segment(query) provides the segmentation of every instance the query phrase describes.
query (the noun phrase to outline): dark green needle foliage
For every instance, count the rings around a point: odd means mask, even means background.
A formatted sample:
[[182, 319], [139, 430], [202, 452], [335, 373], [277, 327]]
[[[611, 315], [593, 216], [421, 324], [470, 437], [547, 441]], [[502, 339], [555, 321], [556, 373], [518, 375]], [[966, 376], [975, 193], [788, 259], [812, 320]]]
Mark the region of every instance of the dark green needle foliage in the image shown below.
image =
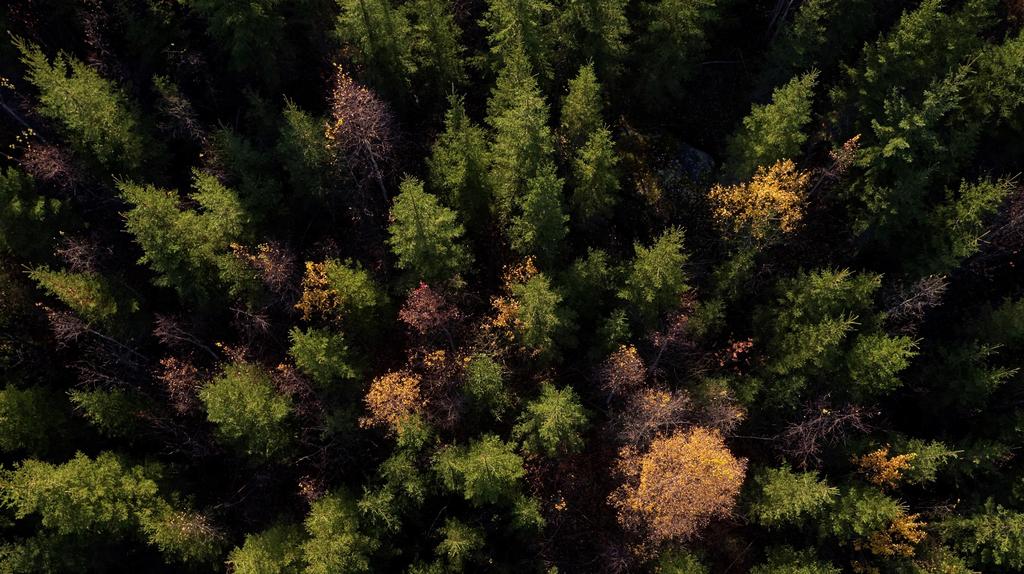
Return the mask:
[[1019, 0], [818, 0], [751, 2], [728, 0], [120, 0], [72, 2], [9, 0], [0, 13], [0, 227], [0, 574], [123, 572], [231, 572], [239, 574], [454, 573], [1008, 574], [1024, 571], [1024, 281], [1024, 8]]

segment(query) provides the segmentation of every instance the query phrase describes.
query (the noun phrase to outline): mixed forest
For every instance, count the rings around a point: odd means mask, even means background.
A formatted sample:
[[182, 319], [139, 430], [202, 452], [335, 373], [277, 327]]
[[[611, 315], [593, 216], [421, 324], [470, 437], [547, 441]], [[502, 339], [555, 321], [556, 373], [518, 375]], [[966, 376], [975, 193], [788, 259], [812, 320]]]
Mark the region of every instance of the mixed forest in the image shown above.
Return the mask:
[[1024, 2], [1006, 0], [6, 0], [0, 15], [0, 573], [97, 572], [366, 573], [955, 574], [1024, 572], [1024, 32]]

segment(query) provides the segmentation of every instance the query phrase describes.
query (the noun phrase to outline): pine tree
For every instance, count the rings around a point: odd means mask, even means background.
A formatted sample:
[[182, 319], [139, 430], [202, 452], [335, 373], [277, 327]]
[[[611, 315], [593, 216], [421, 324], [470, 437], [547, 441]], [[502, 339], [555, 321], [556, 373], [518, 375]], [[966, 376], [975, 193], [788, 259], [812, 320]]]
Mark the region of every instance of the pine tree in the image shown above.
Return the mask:
[[356, 504], [346, 492], [336, 491], [318, 500], [312, 504], [304, 523], [308, 538], [302, 545], [303, 556], [306, 563], [305, 574], [352, 574], [371, 571], [371, 556], [380, 545], [379, 541], [361, 532], [360, 518]]
[[65, 411], [66, 405], [59, 395], [48, 389], [41, 387], [16, 388], [12, 384], [0, 389], [0, 451], [7, 453], [14, 451], [25, 451], [32, 454], [42, 454], [52, 445], [59, 443], [64, 437], [68, 424], [67, 416]]
[[241, 76], [262, 79], [268, 87], [276, 87], [290, 58], [285, 27], [285, 19], [279, 11], [280, 0], [255, 0], [251, 2], [225, 2], [218, 0], [185, 0], [184, 3], [194, 9], [206, 19], [208, 32], [227, 53], [230, 70]]
[[753, 518], [760, 524], [770, 528], [791, 525], [798, 526], [804, 521], [818, 516], [832, 503], [839, 490], [830, 486], [813, 472], [794, 472], [789, 468], [784, 466], [777, 468], [767, 468], [757, 473], [753, 480], [755, 496], [749, 510]]
[[638, 93], [653, 106], [671, 102], [682, 96], [684, 82], [691, 77], [697, 63], [707, 47], [706, 29], [718, 18], [716, 0], [659, 0], [645, 6], [646, 25], [638, 32], [638, 42], [637, 59], [641, 63]]
[[318, 328], [311, 328], [304, 330], [293, 327], [289, 334], [291, 345], [289, 352], [298, 368], [322, 388], [329, 388], [331, 383], [344, 379], [353, 379], [357, 377], [357, 372], [352, 365], [351, 353], [343, 335], [339, 332]]
[[519, 490], [521, 481], [525, 474], [522, 458], [513, 451], [512, 445], [504, 442], [497, 436], [489, 434], [471, 442], [468, 446], [448, 446], [435, 455], [433, 465], [445, 487], [454, 492], [461, 492], [467, 500], [475, 505], [508, 503], [513, 501]]
[[491, 169], [489, 178], [494, 195], [494, 210], [502, 224], [508, 224], [516, 201], [525, 195], [528, 182], [538, 174], [546, 161], [550, 161], [553, 153], [552, 137], [548, 125], [548, 107], [521, 52], [517, 52], [508, 62], [499, 76], [497, 85], [488, 103], [488, 122], [495, 132], [489, 147]]
[[625, 14], [627, 2], [620, 0], [570, 0], [563, 9], [557, 21], [560, 45], [569, 47], [572, 55], [568, 60], [569, 65], [578, 65], [590, 62], [601, 77], [607, 81], [613, 81], [620, 73], [627, 50], [625, 39], [629, 32], [629, 23]]
[[551, 23], [553, 6], [545, 0], [488, 0], [487, 9], [480, 23], [488, 32], [488, 42], [491, 52], [502, 66], [507, 67], [513, 59], [520, 57], [520, 52], [531, 68], [544, 79], [549, 79], [551, 75], [551, 51], [554, 45], [554, 35]]
[[30, 272], [30, 276], [44, 291], [58, 299], [70, 308], [83, 320], [102, 326], [112, 326], [115, 319], [123, 319], [138, 311], [139, 303], [111, 281], [97, 272], [84, 272], [54, 271], [44, 266]]
[[624, 286], [617, 295], [633, 307], [638, 317], [646, 324], [651, 324], [663, 313], [679, 304], [681, 295], [689, 289], [687, 282], [687, 274], [683, 268], [688, 258], [683, 249], [683, 231], [677, 228], [669, 228], [649, 248], [638, 243], [634, 245], [636, 255], [626, 278]]
[[435, 284], [455, 278], [465, 272], [471, 261], [471, 255], [461, 243], [464, 230], [455, 212], [439, 204], [436, 197], [424, 191], [422, 181], [408, 176], [403, 182], [391, 210], [391, 223], [388, 228], [390, 235], [388, 242], [397, 258], [397, 267], [409, 271], [411, 279]]
[[562, 204], [562, 192], [563, 180], [555, 175], [555, 165], [546, 162], [540, 169], [538, 174], [527, 182], [526, 194], [521, 200], [521, 214], [513, 218], [509, 232], [512, 248], [521, 255], [534, 256], [543, 268], [553, 265], [557, 259], [567, 232], [566, 224], [570, 218], [564, 214]]
[[59, 200], [42, 196], [36, 191], [33, 179], [15, 168], [5, 167], [0, 172], [0, 253], [8, 253], [27, 259], [37, 259], [50, 254], [55, 235], [61, 225], [67, 222], [67, 214], [64, 204]]
[[328, 192], [330, 155], [324, 133], [324, 120], [312, 116], [298, 107], [290, 100], [286, 100], [277, 151], [282, 158], [294, 193], [314, 198], [323, 198]]
[[463, 572], [466, 562], [472, 559], [484, 546], [485, 542], [483, 533], [480, 529], [472, 527], [456, 519], [447, 518], [439, 531], [443, 538], [436, 548], [435, 552], [444, 565], [444, 572]]
[[270, 572], [276, 572], [282, 574], [300, 574], [302, 570], [302, 556], [301, 545], [304, 539], [304, 531], [300, 525], [281, 523], [272, 526], [266, 530], [259, 533], [246, 535], [243, 545], [232, 550], [227, 561], [237, 574], [264, 574]]
[[147, 158], [147, 147], [149, 143], [143, 134], [139, 113], [135, 105], [116, 84], [102, 77], [93, 69], [64, 52], [58, 54], [51, 64], [39, 46], [16, 37], [14, 42], [21, 54], [21, 60], [28, 69], [26, 77], [39, 92], [40, 105], [39, 111], [43, 116], [57, 121], [76, 150], [91, 158], [105, 169], [133, 173], [139, 169]]
[[562, 295], [552, 287], [550, 280], [543, 273], [538, 273], [524, 283], [513, 286], [512, 291], [516, 301], [516, 323], [515, 328], [516, 336], [521, 345], [542, 358], [549, 358], [557, 352], [557, 341], [564, 340], [565, 331], [569, 328], [569, 320], [562, 306]]
[[144, 253], [139, 262], [146, 264], [159, 275], [154, 282], [158, 286], [174, 288], [183, 298], [198, 302], [208, 302], [226, 287], [229, 294], [234, 297], [250, 295], [254, 288], [254, 277], [247, 272], [241, 260], [232, 254], [232, 244], [243, 239], [248, 218], [236, 194], [219, 183], [213, 176], [196, 171], [194, 175], [194, 193], [189, 197], [200, 207], [198, 211], [180, 209], [177, 193], [150, 186], [124, 182], [119, 185], [122, 197], [132, 207], [124, 214], [127, 228]]
[[617, 167], [619, 160], [609, 131], [602, 127], [591, 133], [585, 144], [578, 152], [573, 164], [575, 183], [572, 198], [573, 207], [576, 214], [576, 220], [585, 225], [609, 218], [618, 200], [618, 192], [620, 188]]
[[367, 82], [391, 101], [398, 104], [407, 100], [411, 76], [415, 69], [412, 55], [413, 43], [412, 30], [404, 12], [391, 4], [389, 0], [337, 0], [341, 10], [337, 24], [337, 34], [343, 41], [356, 49], [354, 56], [356, 61], [365, 70]]
[[771, 103], [764, 105], [754, 105], [750, 113], [743, 121], [743, 126], [731, 139], [728, 146], [729, 151], [725, 169], [726, 173], [734, 179], [746, 179], [753, 175], [759, 166], [767, 167], [781, 160], [799, 157], [802, 146], [808, 137], [802, 131], [811, 120], [813, 93], [817, 83], [818, 72], [813, 71], [792, 79], [786, 84], [773, 92]]
[[463, 85], [467, 80], [463, 54], [465, 49], [460, 42], [461, 31], [455, 21], [450, 3], [434, 0], [416, 0], [405, 5], [411, 20], [413, 43], [412, 56], [415, 63], [418, 81], [429, 87], [424, 91], [433, 91], [436, 103], [441, 103], [455, 88]]
[[445, 117], [445, 129], [434, 142], [428, 162], [430, 186], [444, 201], [447, 205], [457, 210], [471, 233], [482, 236], [487, 228], [488, 212], [491, 200], [491, 192], [488, 179], [489, 164], [485, 130], [471, 120], [466, 113], [463, 98], [454, 95], [449, 98], [449, 108]]
[[267, 460], [279, 455], [291, 440], [289, 421], [293, 407], [289, 398], [277, 392], [268, 372], [255, 364], [235, 363], [225, 367], [222, 374], [200, 389], [199, 396], [207, 411], [207, 418], [217, 426], [218, 435], [227, 442], [236, 445], [245, 453], [258, 459]]
[[602, 110], [603, 106], [600, 86], [592, 64], [581, 66], [578, 73], [569, 83], [568, 92], [562, 104], [561, 115], [560, 134], [567, 142], [570, 150], [578, 150], [591, 138], [592, 134], [603, 127]]
[[553, 458], [566, 453], [579, 452], [584, 447], [582, 433], [587, 424], [587, 413], [580, 403], [578, 396], [571, 387], [558, 388], [546, 382], [541, 385], [541, 395], [527, 405], [513, 430], [513, 436], [522, 441], [527, 452], [540, 453]]

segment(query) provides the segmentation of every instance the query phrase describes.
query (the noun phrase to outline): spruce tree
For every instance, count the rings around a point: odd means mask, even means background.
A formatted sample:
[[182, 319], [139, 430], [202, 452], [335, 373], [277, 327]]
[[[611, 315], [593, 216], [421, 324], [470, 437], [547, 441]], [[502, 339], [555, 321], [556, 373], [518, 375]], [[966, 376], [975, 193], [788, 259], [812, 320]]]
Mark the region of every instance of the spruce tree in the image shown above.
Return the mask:
[[445, 116], [445, 128], [435, 141], [427, 162], [430, 186], [444, 201], [447, 205], [458, 211], [461, 219], [472, 233], [482, 235], [487, 227], [491, 198], [488, 176], [489, 164], [485, 131], [467, 116], [463, 98], [454, 95], [449, 98], [449, 109]]
[[391, 224], [388, 229], [390, 234], [389, 245], [398, 259], [397, 266], [408, 271], [413, 280], [435, 283], [451, 279], [466, 271], [472, 257], [461, 243], [464, 230], [455, 212], [438, 204], [436, 197], [424, 191], [422, 181], [408, 176], [401, 184], [400, 193], [395, 199], [391, 212]]
[[520, 206], [521, 214], [514, 217], [509, 232], [512, 248], [520, 254], [535, 256], [541, 266], [547, 268], [554, 264], [560, 251], [567, 232], [566, 224], [570, 218], [564, 213], [562, 202], [562, 192], [563, 180], [556, 175], [554, 164], [546, 163], [540, 170], [538, 174], [527, 182], [526, 196], [521, 199]]
[[392, 5], [390, 0], [337, 0], [341, 9], [336, 28], [339, 38], [356, 49], [354, 55], [356, 62], [362, 66], [366, 74], [366, 81], [389, 100], [398, 104], [408, 100], [408, 89], [415, 66], [412, 55], [413, 43], [412, 30], [404, 11]]

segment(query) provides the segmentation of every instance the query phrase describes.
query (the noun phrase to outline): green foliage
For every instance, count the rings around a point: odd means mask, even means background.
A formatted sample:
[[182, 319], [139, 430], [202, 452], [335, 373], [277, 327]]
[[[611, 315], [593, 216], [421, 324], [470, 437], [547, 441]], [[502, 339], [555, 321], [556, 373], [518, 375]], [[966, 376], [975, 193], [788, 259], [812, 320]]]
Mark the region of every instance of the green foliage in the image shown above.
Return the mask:
[[62, 535], [92, 533], [115, 535], [127, 534], [137, 526], [139, 516], [153, 508], [158, 503], [158, 488], [151, 471], [139, 466], [129, 466], [112, 453], [102, 452], [94, 460], [81, 453], [64, 464], [55, 465], [30, 458], [18, 464], [13, 471], [3, 471], [1, 496], [5, 505], [12, 509], [17, 519], [38, 514], [44, 528]]
[[189, 563], [211, 564], [220, 556], [224, 541], [222, 535], [213, 528], [206, 516], [198, 513], [176, 510], [165, 504], [159, 506], [156, 510], [142, 516], [142, 528], [151, 544], [157, 547], [168, 562], [177, 561]]
[[549, 382], [541, 384], [541, 394], [536, 400], [528, 403], [513, 430], [513, 436], [522, 441], [525, 450], [534, 453], [542, 453], [553, 458], [566, 453], [580, 452], [584, 445], [582, 434], [588, 423], [587, 413], [581, 404], [578, 396], [572, 388], [568, 386], [559, 389]]
[[525, 475], [522, 458], [514, 452], [513, 445], [502, 441], [495, 435], [489, 434], [471, 442], [468, 446], [447, 446], [434, 456], [434, 469], [447, 489], [454, 492], [461, 492], [466, 499], [475, 505], [507, 503], [513, 501], [519, 490], [521, 480]]
[[776, 468], [767, 468], [755, 475], [753, 483], [754, 498], [750, 505], [750, 513], [756, 522], [769, 528], [787, 525], [800, 525], [804, 520], [818, 516], [830, 505], [836, 496], [838, 489], [830, 486], [813, 472], [795, 472], [786, 466]]
[[260, 533], [246, 535], [243, 545], [232, 550], [228, 556], [228, 562], [236, 574], [300, 574], [302, 570], [302, 558], [301, 545], [304, 539], [304, 531], [300, 525], [283, 523], [274, 525]]
[[514, 285], [512, 290], [518, 304], [516, 332], [518, 341], [526, 348], [542, 357], [550, 357], [556, 352], [557, 342], [569, 326], [569, 320], [562, 306], [562, 295], [552, 287], [550, 280], [543, 273], [539, 273], [523, 284]]
[[105, 390], [101, 389], [89, 390], [80, 390], [76, 389], [69, 392], [70, 400], [92, 426], [98, 430], [104, 435], [112, 437], [130, 437], [139, 430], [140, 424], [138, 416], [145, 408], [144, 402], [130, 391], [121, 389]]
[[715, 0], [658, 0], [644, 6], [646, 13], [646, 26], [638, 32], [642, 65], [640, 73], [639, 94], [655, 105], [674, 100], [682, 95], [684, 82], [691, 77], [698, 61], [707, 48], [706, 31], [718, 17], [718, 9]]
[[730, 140], [726, 171], [733, 179], [744, 180], [752, 176], [759, 166], [770, 166], [780, 160], [798, 158], [803, 144], [808, 136], [802, 131], [811, 120], [812, 103], [818, 75], [816, 70], [791, 79], [787, 84], [773, 91], [771, 104], [753, 106], [749, 115], [744, 118], [742, 127]]
[[991, 217], [1013, 190], [1013, 184], [1007, 180], [994, 181], [983, 180], [974, 184], [962, 182], [956, 194], [948, 191], [946, 201], [935, 209], [930, 215], [933, 230], [927, 235], [933, 243], [931, 256], [922, 262], [922, 266], [925, 271], [935, 271], [939, 272], [954, 268], [963, 260], [979, 251], [982, 237], [986, 231], [986, 224]]
[[287, 44], [285, 40], [285, 20], [276, 10], [282, 0], [256, 0], [249, 2], [226, 2], [218, 0], [181, 0], [207, 19], [208, 32], [227, 53], [230, 67], [235, 73], [263, 77], [270, 86], [276, 85], [279, 79], [282, 50]]
[[434, 284], [451, 279], [465, 271], [471, 260], [470, 254], [461, 243], [464, 230], [458, 220], [455, 212], [439, 204], [436, 197], [424, 191], [422, 181], [408, 176], [402, 183], [399, 195], [395, 199], [391, 212], [391, 223], [388, 228], [391, 237], [388, 242], [397, 258], [397, 266], [410, 272], [412, 279]]
[[503, 379], [503, 367], [491, 357], [482, 353], [478, 353], [470, 358], [465, 367], [465, 379], [463, 390], [470, 403], [471, 407], [487, 412], [497, 420], [501, 420], [503, 414], [510, 406], [511, 398], [505, 387]]
[[685, 550], [673, 548], [662, 552], [659, 556], [653, 571], [657, 574], [710, 574], [710, 570], [700, 560], [695, 554]]
[[503, 223], [510, 221], [515, 200], [525, 195], [529, 181], [538, 175], [546, 161], [550, 160], [553, 153], [552, 137], [548, 124], [548, 107], [524, 56], [520, 52], [508, 61], [499, 75], [496, 86], [489, 101], [487, 122], [495, 130], [489, 148], [491, 170], [489, 178], [494, 196], [494, 211]]
[[324, 120], [312, 116], [298, 107], [290, 100], [286, 100], [277, 151], [287, 169], [293, 191], [301, 195], [320, 199], [329, 191], [328, 184], [330, 155], [324, 130]]
[[298, 368], [307, 375], [318, 385], [325, 388], [339, 379], [354, 379], [359, 375], [353, 367], [349, 350], [342, 333], [320, 328], [309, 328], [304, 331], [294, 327], [289, 333], [291, 344], [289, 352]]
[[513, 218], [509, 232], [513, 249], [523, 255], [533, 255], [544, 268], [552, 266], [556, 261], [566, 235], [568, 231], [566, 225], [569, 219], [562, 206], [562, 189], [564, 181], [556, 175], [554, 164], [545, 162], [536, 175], [527, 182], [526, 193], [520, 203], [521, 214]]
[[830, 563], [818, 560], [813, 549], [796, 550], [788, 546], [774, 547], [767, 552], [767, 561], [756, 566], [751, 570], [751, 574], [840, 574], [841, 570]]
[[200, 389], [199, 397], [205, 406], [208, 419], [217, 426], [218, 435], [223, 439], [238, 446], [245, 453], [259, 459], [270, 459], [280, 454], [291, 440], [289, 421], [292, 411], [291, 400], [286, 396], [279, 394], [274, 386], [269, 373], [259, 366], [245, 363], [228, 364], [221, 375]]
[[690, 288], [687, 282], [687, 274], [683, 268], [688, 258], [683, 249], [683, 231], [678, 228], [669, 228], [649, 248], [638, 243], [634, 244], [635, 258], [625, 280], [625, 285], [619, 292], [618, 296], [630, 304], [644, 323], [651, 324], [663, 313], [677, 306], [681, 296]]
[[5, 167], [0, 172], [0, 253], [6, 252], [27, 259], [36, 259], [49, 254], [57, 229], [67, 218], [64, 204], [59, 200], [41, 196], [36, 190], [32, 178], [15, 168]]
[[42, 266], [30, 272], [30, 276], [44, 291], [60, 300], [86, 322], [109, 326], [114, 319], [136, 312], [139, 307], [138, 302], [129, 298], [109, 280], [101, 274], [94, 272], [84, 272], [54, 271]]
[[234, 298], [253, 292], [255, 277], [232, 252], [231, 245], [241, 240], [248, 217], [236, 194], [219, 183], [213, 176], [196, 171], [194, 175], [194, 193], [188, 197], [199, 206], [199, 210], [180, 209], [178, 193], [149, 186], [123, 182], [118, 185], [122, 197], [131, 207], [124, 215], [127, 228], [144, 253], [139, 262], [147, 265], [158, 275], [154, 281], [157, 286], [174, 288], [183, 298], [195, 301], [212, 301], [224, 288]]
[[412, 56], [413, 42], [412, 31], [405, 13], [391, 5], [390, 0], [337, 0], [341, 10], [337, 24], [336, 32], [343, 42], [355, 48], [353, 55], [355, 60], [364, 70], [370, 84], [393, 101], [401, 101], [406, 98], [411, 74], [415, 68]]
[[1024, 513], [1016, 512], [989, 501], [984, 507], [983, 511], [969, 517], [955, 517], [944, 522], [939, 526], [944, 535], [953, 542], [953, 546], [962, 554], [968, 556], [975, 565], [984, 569], [993, 566], [1016, 570], [1024, 569]]
[[853, 394], [868, 397], [885, 395], [902, 385], [898, 375], [909, 366], [910, 359], [917, 355], [913, 340], [905, 336], [894, 337], [881, 333], [860, 334], [854, 340], [852, 346], [846, 356], [846, 361], [850, 379], [854, 385]]
[[453, 87], [464, 84], [466, 80], [464, 61], [464, 48], [460, 43], [461, 31], [455, 21], [452, 5], [440, 0], [415, 0], [405, 5], [411, 21], [413, 42], [412, 56], [417, 72], [417, 78], [430, 88], [440, 103], [452, 91]]
[[472, 122], [466, 113], [463, 98], [452, 95], [449, 99], [449, 108], [445, 116], [445, 129], [434, 142], [431, 155], [427, 160], [430, 175], [429, 179], [430, 185], [448, 205], [456, 209], [471, 231], [482, 232], [486, 226], [491, 197], [487, 173], [489, 169], [485, 133], [481, 127]]
[[488, 33], [488, 42], [492, 54], [505, 66], [520, 53], [524, 55], [530, 67], [544, 78], [548, 78], [551, 74], [550, 55], [554, 42], [553, 31], [550, 22], [553, 5], [544, 0], [489, 0], [486, 11], [480, 23]]
[[379, 541], [361, 532], [358, 510], [355, 503], [347, 493], [338, 491], [317, 500], [312, 505], [304, 523], [308, 538], [301, 546], [306, 564], [305, 574], [347, 574], [371, 571], [370, 557], [380, 545]]
[[444, 572], [463, 572], [466, 562], [472, 560], [473, 556], [483, 548], [485, 543], [484, 537], [481, 531], [453, 518], [446, 518], [444, 525], [438, 530], [443, 537], [436, 549], [436, 553], [446, 566]]
[[6, 386], [0, 392], [0, 451], [7, 452], [22, 450], [32, 453], [40, 453], [62, 438], [67, 427], [67, 417], [59, 397], [49, 390], [41, 387], [32, 387], [21, 389], [11, 386]]
[[625, 40], [630, 28], [625, 14], [627, 3], [623, 0], [570, 0], [565, 5], [556, 22], [560, 45], [572, 51], [572, 56], [568, 59], [571, 64], [591, 63], [600, 76], [607, 80], [614, 80], [622, 70], [624, 58], [628, 49]]
[[136, 106], [116, 84], [104, 78], [92, 68], [67, 53], [60, 52], [51, 64], [39, 46], [16, 37], [14, 43], [21, 54], [21, 61], [28, 68], [26, 77], [39, 92], [40, 114], [58, 122], [77, 151], [88, 155], [106, 170], [122, 170], [132, 174], [140, 168], [147, 157], [147, 142], [142, 133], [141, 124]]
[[910, 462], [910, 468], [903, 472], [903, 480], [909, 484], [927, 484], [935, 481], [939, 472], [953, 460], [958, 458], [958, 452], [949, 449], [944, 443], [937, 441], [927, 441], [915, 438], [897, 441], [895, 445], [897, 453], [913, 453], [914, 457]]
[[585, 144], [578, 152], [573, 165], [576, 186], [573, 191], [572, 203], [578, 221], [591, 223], [610, 217], [618, 199], [617, 194], [620, 188], [617, 171], [618, 160], [610, 132], [602, 127], [591, 133]]
[[892, 520], [902, 515], [904, 511], [900, 502], [887, 496], [879, 490], [871, 487], [855, 485], [843, 489], [838, 499], [819, 525], [823, 534], [834, 537], [842, 544], [852, 543], [854, 539], [866, 537], [870, 534], [887, 528]]
[[565, 138], [571, 149], [576, 149], [584, 145], [594, 132], [603, 128], [601, 87], [597, 80], [593, 65], [589, 64], [580, 67], [578, 74], [569, 82], [567, 94], [562, 104], [560, 130], [561, 136]]

